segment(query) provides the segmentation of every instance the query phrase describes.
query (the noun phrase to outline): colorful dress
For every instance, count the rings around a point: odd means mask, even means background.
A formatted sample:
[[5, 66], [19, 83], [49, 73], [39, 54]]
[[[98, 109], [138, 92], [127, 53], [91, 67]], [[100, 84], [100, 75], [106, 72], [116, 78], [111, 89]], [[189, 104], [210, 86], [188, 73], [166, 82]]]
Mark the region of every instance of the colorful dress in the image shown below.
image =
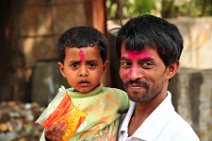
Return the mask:
[[[128, 110], [129, 106], [129, 100], [127, 94], [123, 91], [119, 89], [106, 87], [103, 87], [103, 85], [101, 85], [96, 88], [90, 92], [86, 93], [84, 93], [74, 92], [74, 89], [72, 88], [67, 89], [69, 95], [76, 106], [77, 107], [83, 112], [87, 114], [87, 118], [79, 128], [75, 134], [68, 140], [70, 141], [113, 141], [117, 140], [117, 136], [119, 124], [119, 119], [120, 115]], [[44, 134], [41, 137], [40, 141], [45, 141]]]

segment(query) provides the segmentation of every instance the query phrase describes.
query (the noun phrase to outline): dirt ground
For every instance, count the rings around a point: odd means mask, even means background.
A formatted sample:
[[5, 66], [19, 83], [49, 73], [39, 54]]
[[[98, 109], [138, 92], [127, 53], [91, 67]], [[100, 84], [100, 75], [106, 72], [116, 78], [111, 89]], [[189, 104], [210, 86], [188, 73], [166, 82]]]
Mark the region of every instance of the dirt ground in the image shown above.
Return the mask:
[[40, 136], [43, 129], [43, 127], [34, 123], [34, 122], [38, 117], [44, 109], [44, 108], [35, 103], [24, 103], [11, 101], [9, 102], [1, 102], [0, 105], [0, 141], [38, 141]]

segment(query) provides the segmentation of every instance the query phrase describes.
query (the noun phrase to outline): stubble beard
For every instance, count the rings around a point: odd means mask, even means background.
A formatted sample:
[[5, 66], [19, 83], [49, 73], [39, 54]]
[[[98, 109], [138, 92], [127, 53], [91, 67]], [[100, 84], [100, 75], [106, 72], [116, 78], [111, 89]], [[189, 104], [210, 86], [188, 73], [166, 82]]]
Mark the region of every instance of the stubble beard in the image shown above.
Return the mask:
[[145, 89], [142, 93], [138, 91], [128, 91], [128, 95], [129, 99], [135, 102], [139, 102], [137, 103], [143, 102], [147, 102], [151, 100], [162, 92], [164, 86], [164, 82], [162, 82], [157, 86], [159, 87], [157, 87], [152, 90], [151, 91], [149, 86], [149, 88], [142, 88]]

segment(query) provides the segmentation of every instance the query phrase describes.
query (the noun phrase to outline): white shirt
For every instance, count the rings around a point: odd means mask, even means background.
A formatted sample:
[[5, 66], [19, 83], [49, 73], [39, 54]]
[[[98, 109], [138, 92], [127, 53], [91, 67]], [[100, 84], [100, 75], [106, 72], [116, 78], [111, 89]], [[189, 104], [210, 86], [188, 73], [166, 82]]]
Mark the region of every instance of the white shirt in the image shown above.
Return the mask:
[[199, 139], [189, 124], [176, 113], [173, 106], [171, 102], [171, 93], [169, 92], [168, 91], [168, 95], [161, 103], [147, 118], [142, 124], [134, 133], [132, 136], [128, 137], [128, 125], [135, 108], [135, 104], [133, 101], [124, 119], [120, 128], [119, 133], [118, 141], [199, 141]]

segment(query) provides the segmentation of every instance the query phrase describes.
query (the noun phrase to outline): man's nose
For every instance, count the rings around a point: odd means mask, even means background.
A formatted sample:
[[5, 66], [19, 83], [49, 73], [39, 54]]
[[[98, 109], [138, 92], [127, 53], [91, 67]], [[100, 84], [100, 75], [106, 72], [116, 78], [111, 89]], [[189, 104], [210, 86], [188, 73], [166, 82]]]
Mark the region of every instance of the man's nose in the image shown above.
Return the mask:
[[129, 76], [128, 76], [131, 80], [135, 80], [141, 78], [142, 76], [141, 70], [137, 67], [139, 66], [133, 65], [135, 66], [132, 66], [131, 70], [130, 68]]

